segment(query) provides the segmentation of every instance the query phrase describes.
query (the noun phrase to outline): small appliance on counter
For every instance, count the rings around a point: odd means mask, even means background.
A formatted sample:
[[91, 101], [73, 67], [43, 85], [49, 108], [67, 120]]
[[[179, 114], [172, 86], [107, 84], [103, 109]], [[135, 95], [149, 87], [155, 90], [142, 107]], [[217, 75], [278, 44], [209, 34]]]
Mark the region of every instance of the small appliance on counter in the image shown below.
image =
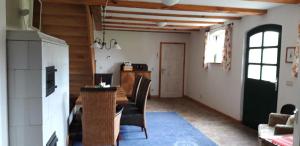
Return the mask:
[[148, 71], [148, 65], [146, 64], [132, 64], [129, 62], [124, 62], [121, 66], [121, 70], [124, 71]]
[[133, 68], [133, 70], [138, 71], [148, 71], [148, 65], [146, 64], [132, 64]]
[[131, 63], [129, 62], [123, 62], [125, 63], [121, 64], [121, 70], [124, 71], [133, 71], [133, 67]]

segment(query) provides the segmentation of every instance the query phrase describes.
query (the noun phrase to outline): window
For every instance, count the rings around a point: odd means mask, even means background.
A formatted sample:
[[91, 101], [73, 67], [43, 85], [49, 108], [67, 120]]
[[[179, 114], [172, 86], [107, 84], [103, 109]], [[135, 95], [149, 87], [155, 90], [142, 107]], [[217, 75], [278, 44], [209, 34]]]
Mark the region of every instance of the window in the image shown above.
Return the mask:
[[250, 79], [261, 80], [270, 82], [275, 83], [277, 82], [279, 66], [280, 46], [281, 27], [276, 26], [272, 25], [265, 25], [254, 29], [248, 33], [247, 59], [246, 66], [247, 64], [246, 70], [246, 78]]
[[225, 37], [225, 29], [221, 29], [219, 30], [208, 32], [208, 34], [205, 49], [205, 58], [204, 62], [207, 63], [222, 63], [223, 57], [223, 53]]

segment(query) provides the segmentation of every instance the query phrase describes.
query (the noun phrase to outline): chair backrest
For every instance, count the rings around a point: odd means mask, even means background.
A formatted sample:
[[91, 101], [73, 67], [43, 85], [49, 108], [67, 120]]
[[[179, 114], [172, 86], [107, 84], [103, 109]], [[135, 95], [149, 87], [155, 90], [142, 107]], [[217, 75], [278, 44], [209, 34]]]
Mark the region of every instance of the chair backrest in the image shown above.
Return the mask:
[[147, 98], [148, 97], [150, 88], [151, 80], [150, 80], [146, 78], [142, 77], [140, 85], [137, 96], [136, 105], [139, 109], [140, 110], [144, 113], [145, 111], [146, 106]]
[[136, 103], [137, 95], [140, 85], [142, 77], [143, 76], [137, 75], [134, 82], [132, 93], [130, 100], [131, 101], [135, 103]]
[[114, 127], [114, 120], [116, 109], [116, 89], [103, 89], [104, 91], [91, 91], [82, 89], [81, 91], [83, 110], [82, 121], [83, 143], [84, 146], [108, 145], [112, 145], [115, 143], [115, 139], [114, 130], [117, 127]]
[[291, 104], [286, 104], [282, 106], [280, 113], [282, 114], [286, 114], [293, 115], [296, 108], [295, 105]]

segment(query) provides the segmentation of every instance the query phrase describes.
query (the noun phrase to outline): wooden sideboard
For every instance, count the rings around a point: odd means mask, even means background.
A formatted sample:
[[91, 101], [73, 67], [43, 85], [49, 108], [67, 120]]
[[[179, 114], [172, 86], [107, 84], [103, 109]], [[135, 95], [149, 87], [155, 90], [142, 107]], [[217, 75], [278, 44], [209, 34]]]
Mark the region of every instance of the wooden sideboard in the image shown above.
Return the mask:
[[149, 79], [151, 79], [151, 71], [121, 71], [120, 76], [120, 85], [126, 92], [127, 96], [129, 96], [130, 98], [132, 91], [135, 80], [135, 77], [138, 75], [140, 75]]

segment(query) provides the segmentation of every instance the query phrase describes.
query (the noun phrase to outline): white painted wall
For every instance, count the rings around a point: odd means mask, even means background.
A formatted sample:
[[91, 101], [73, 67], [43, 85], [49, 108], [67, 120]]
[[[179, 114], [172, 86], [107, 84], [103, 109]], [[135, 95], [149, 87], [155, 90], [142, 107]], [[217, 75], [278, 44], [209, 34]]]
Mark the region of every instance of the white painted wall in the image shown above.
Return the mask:
[[[295, 118], [299, 118], [297, 120], [297, 122], [295, 122], [294, 137], [294, 146], [300, 146], [300, 112], [299, 114], [300, 106], [300, 99], [298, 95], [298, 97], [296, 103], [295, 103], [298, 110], [298, 117]], [[297, 87], [300, 87], [300, 79], [298, 79], [296, 83]], [[300, 95], [299, 88], [297, 92], [298, 94], [299, 95]]]
[[7, 121], [7, 86], [6, 67], [6, 6], [6, 0], [0, 0], [0, 46], [0, 146], [7, 146], [8, 144], [8, 137], [7, 128], [8, 130]]
[[[119, 80], [120, 64], [125, 61], [129, 61], [133, 63], [143, 63], [148, 64], [149, 71], [152, 71], [151, 80], [152, 78], [151, 95], [158, 95], [159, 77], [159, 56], [160, 42], [184, 42], [187, 44], [186, 51], [189, 47], [190, 34], [174, 33], [161, 33], [139, 32], [115, 31], [106, 31], [108, 41], [112, 38], [116, 39], [120, 45], [124, 49], [120, 50], [101, 50], [97, 49], [95, 50], [96, 66], [96, 73], [113, 73], [113, 80], [114, 85], [119, 85]], [[99, 32], [95, 32], [95, 38], [102, 36]], [[185, 57], [188, 58], [188, 56]]]
[[22, 9], [27, 9], [31, 10], [31, 6], [32, 0], [6, 0], [6, 18], [7, 24], [6, 22], [7, 28], [7, 29], [12, 30], [18, 30], [31, 29], [27, 27], [30, 25], [29, 19], [30, 21], [30, 15], [23, 17], [19, 15], [19, 10]]
[[245, 50], [245, 43], [246, 33], [251, 29], [257, 26], [265, 24], [278, 24], [282, 25], [282, 43], [280, 69], [278, 103], [278, 109], [280, 109], [283, 104], [290, 103], [295, 103], [299, 97], [298, 91], [300, 86], [296, 85], [292, 87], [286, 85], [286, 81], [295, 81], [291, 75], [291, 64], [285, 64], [285, 48], [289, 46], [295, 46], [297, 39], [297, 31], [300, 18], [300, 10], [299, 6], [281, 6], [269, 10], [267, 15], [261, 16], [249, 16], [245, 17], [241, 20], [234, 23], [233, 34], [232, 69], [231, 71], [227, 73], [222, 71], [221, 65], [211, 64], [207, 72], [202, 68], [204, 48], [204, 32], [193, 33], [191, 37], [191, 46], [188, 53], [189, 55], [189, 62], [187, 95], [236, 119], [241, 120], [242, 116], [243, 88], [243, 78], [244, 66], [243, 66]]

